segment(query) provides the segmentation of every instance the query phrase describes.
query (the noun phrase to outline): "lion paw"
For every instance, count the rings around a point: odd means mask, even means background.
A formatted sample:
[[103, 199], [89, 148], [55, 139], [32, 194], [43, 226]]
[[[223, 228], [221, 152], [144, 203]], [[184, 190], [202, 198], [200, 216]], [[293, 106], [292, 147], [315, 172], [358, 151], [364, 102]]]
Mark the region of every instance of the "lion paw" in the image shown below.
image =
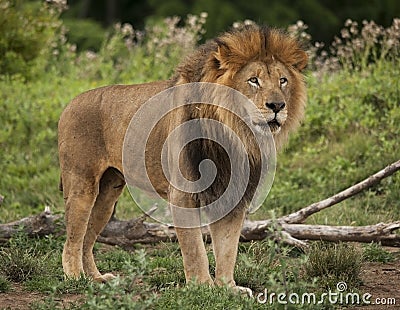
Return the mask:
[[246, 287], [239, 286], [235, 286], [231, 288], [233, 289], [233, 290], [241, 295], [245, 295], [249, 297], [253, 297], [253, 293], [251, 289]]
[[105, 273], [107, 274], [100, 275], [96, 277], [93, 279], [95, 282], [104, 283], [112, 280], [116, 278], [116, 276], [111, 273]]

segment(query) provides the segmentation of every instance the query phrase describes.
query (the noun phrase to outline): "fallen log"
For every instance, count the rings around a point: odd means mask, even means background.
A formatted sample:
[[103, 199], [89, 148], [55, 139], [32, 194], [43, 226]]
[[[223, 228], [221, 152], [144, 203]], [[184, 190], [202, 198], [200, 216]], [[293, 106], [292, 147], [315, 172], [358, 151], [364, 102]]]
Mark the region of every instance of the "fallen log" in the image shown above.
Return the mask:
[[359, 193], [364, 190], [369, 188], [378, 183], [383, 179], [393, 174], [400, 169], [400, 160], [398, 160], [383, 169], [360, 182], [330, 197], [321, 201], [312, 204], [298, 211], [283, 217], [280, 220], [286, 223], [302, 223], [311, 215], [334, 205]]
[[45, 207], [45, 211], [37, 215], [31, 216], [12, 222], [4, 224], [0, 224], [0, 241], [4, 241], [21, 232], [26, 234], [31, 237], [36, 237], [34, 236], [43, 237], [52, 234], [63, 234], [65, 230], [63, 219], [61, 215], [56, 215], [51, 212], [49, 207]]
[[[361, 242], [379, 242], [383, 245], [400, 247], [400, 235], [394, 232], [400, 228], [400, 221], [392, 223], [380, 223], [375, 225], [363, 226], [340, 226], [312, 225], [279, 223], [279, 219], [273, 221], [269, 220], [261, 221], [246, 221], [243, 227], [241, 237], [241, 241], [261, 240], [268, 238], [275, 238], [279, 235], [282, 241], [300, 247], [306, 246], [306, 243], [300, 240], [350, 241]], [[99, 242], [107, 244], [120, 246], [127, 249], [137, 243], [156, 243], [162, 241], [176, 241], [177, 237], [174, 228], [170, 226], [162, 224], [145, 222], [146, 215], [131, 220], [125, 221], [114, 218], [109, 222], [103, 232], [98, 238]], [[38, 215], [32, 216], [10, 223], [0, 225], [0, 240], [5, 240], [22, 231], [30, 236], [38, 236], [42, 237], [51, 234], [59, 235], [64, 234], [65, 229], [61, 215], [52, 214], [48, 209]], [[270, 225], [280, 225], [279, 234], [271, 233]], [[203, 227], [202, 231], [205, 240], [210, 240], [210, 236], [207, 227]]]
[[[280, 223], [282, 231], [285, 232], [295, 239], [306, 240], [312, 240], [331, 241], [335, 242], [342, 241], [360, 242], [364, 243], [377, 242], [387, 246], [400, 247], [400, 234], [396, 234], [396, 230], [400, 229], [400, 221], [389, 223], [379, 223], [374, 225], [360, 226], [339, 226], [317, 225], [296, 224], [284, 223]], [[245, 223], [242, 233], [242, 237], [246, 240], [262, 240], [268, 236], [267, 230], [271, 225], [271, 221], [255, 221]]]
[[[246, 221], [242, 230], [241, 241], [260, 240], [267, 238], [278, 238], [287, 243], [301, 247], [306, 245], [305, 240], [347, 241], [368, 242], [380, 242], [384, 245], [393, 246], [400, 246], [400, 235], [394, 232], [400, 228], [400, 221], [366, 226], [343, 226], [309, 225], [300, 224], [311, 215], [348, 198], [374, 185], [384, 178], [400, 169], [400, 160], [399, 160], [361, 182], [331, 197], [315, 203], [298, 211], [275, 220], [253, 221]], [[122, 221], [113, 217], [98, 238], [99, 242], [120, 246], [125, 248], [137, 243], [154, 243], [162, 241], [176, 241], [176, 236], [174, 227], [162, 224], [145, 222], [150, 214], [145, 214], [141, 217], [126, 221]], [[3, 241], [22, 231], [30, 236], [44, 236], [52, 234], [60, 235], [65, 233], [64, 221], [61, 215], [51, 213], [50, 209], [46, 207], [45, 211], [37, 215], [21, 219], [10, 223], [0, 224], [0, 241]], [[202, 230], [205, 240], [210, 240], [208, 229], [205, 226]]]

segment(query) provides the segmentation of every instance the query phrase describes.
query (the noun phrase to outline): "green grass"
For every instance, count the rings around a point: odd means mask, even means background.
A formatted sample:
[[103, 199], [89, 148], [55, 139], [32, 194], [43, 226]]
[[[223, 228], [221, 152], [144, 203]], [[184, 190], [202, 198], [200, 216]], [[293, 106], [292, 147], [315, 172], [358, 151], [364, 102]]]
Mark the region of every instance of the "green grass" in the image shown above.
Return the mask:
[[[271, 208], [279, 215], [284, 215], [330, 196], [362, 180], [400, 158], [400, 150], [397, 145], [400, 132], [400, 109], [398, 103], [400, 99], [400, 89], [397, 77], [400, 73], [399, 67], [391, 62], [383, 62], [378, 66], [371, 65], [366, 72], [349, 72], [345, 70], [320, 80], [309, 77], [308, 105], [305, 119], [298, 133], [291, 138], [285, 151], [278, 156], [278, 165], [273, 186], [265, 204], [252, 218], [266, 218]], [[400, 175], [395, 174], [377, 185], [353, 198], [309, 218], [308, 223], [347, 225], [360, 225], [373, 224], [379, 221], [390, 221], [400, 218], [400, 208], [395, 207], [399, 202]], [[376, 96], [379, 96], [379, 103], [382, 107], [376, 107]]]
[[305, 277], [311, 280], [316, 278], [318, 283], [321, 288], [329, 289], [336, 288], [336, 284], [340, 282], [345, 282], [350, 287], [356, 287], [361, 283], [360, 272], [361, 274], [362, 255], [362, 251], [351, 244], [343, 243], [330, 243], [316, 242], [311, 244], [311, 245], [307, 252], [308, 259], [304, 267]]
[[[163, 243], [156, 245], [139, 246], [130, 252], [119, 248], [101, 245], [96, 245], [96, 257], [99, 267], [106, 272], [112, 272], [118, 275], [117, 279], [104, 284], [95, 283], [84, 277], [77, 279], [65, 279], [62, 273], [60, 258], [62, 250], [63, 238], [53, 239], [50, 246], [42, 239], [29, 239], [21, 234], [4, 245], [3, 252], [14, 253], [17, 246], [23, 252], [30, 248], [35, 248], [35, 254], [30, 256], [29, 260], [37, 266], [41, 266], [44, 260], [46, 268], [18, 280], [25, 290], [45, 294], [46, 298], [30, 304], [32, 309], [112, 309], [117, 308], [144, 309], [284, 309], [278, 302], [264, 304], [257, 302], [257, 296], [266, 292], [280, 294], [296, 294], [300, 296], [305, 293], [314, 293], [318, 297], [329, 290], [335, 291], [337, 283], [346, 282], [350, 291], [357, 291], [360, 284], [360, 268], [363, 258], [370, 260], [381, 260], [385, 252], [373, 244], [362, 248], [342, 243], [338, 244], [315, 242], [305, 252], [268, 240], [240, 244], [235, 276], [237, 284], [252, 288], [255, 298], [240, 295], [225, 287], [213, 287], [191, 284], [185, 286], [182, 263], [178, 243]], [[1, 268], [0, 273], [0, 292], [7, 292], [17, 279], [9, 279], [7, 268]], [[289, 309], [318, 309], [316, 305], [289, 305]], [[67, 303], [61, 302], [65, 297], [79, 295], [76, 299]], [[14, 265], [27, 267], [17, 258]], [[214, 270], [214, 260], [210, 259], [211, 271]], [[321, 305], [320, 309], [328, 309], [330, 305]], [[206, 247], [211, 258], [211, 246]]]
[[395, 257], [393, 253], [386, 251], [380, 244], [376, 243], [372, 243], [365, 245], [363, 249], [363, 256], [366, 261], [373, 262], [380, 262], [384, 263], [394, 261]]
[[11, 284], [9, 280], [4, 276], [1, 275], [0, 278], [0, 293], [5, 293], [9, 291], [11, 286]]
[[[48, 205], [53, 212], [63, 212], [62, 194], [58, 191], [59, 175], [57, 151], [57, 122], [62, 111], [71, 99], [85, 90], [115, 83], [135, 83], [168, 78], [183, 54], [180, 47], [189, 45], [177, 42], [163, 28], [150, 30], [150, 37], [127, 49], [122, 32], [116, 29], [110, 34], [97, 55], [76, 54], [60, 39], [57, 56], [52, 57], [53, 46], [35, 62], [30, 79], [15, 75], [0, 76], [0, 194], [5, 197], [0, 209], [0, 224], [41, 212]], [[263, 207], [252, 215], [250, 219], [268, 219], [273, 214], [279, 217], [330, 196], [352, 185], [400, 158], [398, 143], [400, 134], [400, 61], [383, 58], [356, 71], [345, 67], [340, 71], [316, 78], [312, 72], [307, 72], [308, 102], [305, 119], [299, 131], [291, 137], [286, 148], [278, 157], [278, 166], [273, 187]], [[0, 293], [9, 291], [16, 282], [26, 290], [46, 294], [46, 300], [32, 304], [32, 309], [178, 309], [268, 309], [285, 308], [278, 305], [259, 304], [255, 300], [240, 296], [225, 288], [191, 285], [185, 286], [182, 258], [177, 243], [163, 243], [152, 246], [139, 245], [129, 250], [101, 245], [95, 246], [95, 255], [100, 272], [113, 272], [119, 276], [116, 280], [106, 284], [97, 284], [83, 277], [77, 280], [65, 279], [60, 262], [64, 237], [29, 238], [20, 233], [0, 248]], [[314, 243], [304, 252], [267, 240], [240, 244], [235, 275], [238, 284], [252, 288], [255, 293], [262, 293], [266, 288], [271, 292], [315, 292], [319, 294], [334, 287], [340, 281], [344, 281], [354, 290], [358, 290], [361, 259], [370, 262], [389, 262], [397, 257], [376, 244], [367, 245], [361, 250], [349, 244]], [[400, 174], [397, 173], [357, 196], [312, 216], [306, 221], [310, 224], [363, 225], [394, 221], [400, 219]], [[140, 212], [126, 190], [118, 202], [117, 217], [126, 219], [138, 216]], [[82, 298], [65, 306], [60, 301], [63, 297], [77, 294]], [[207, 245], [211, 274], [215, 267], [211, 246]], [[189, 30], [184, 37], [194, 47]]]

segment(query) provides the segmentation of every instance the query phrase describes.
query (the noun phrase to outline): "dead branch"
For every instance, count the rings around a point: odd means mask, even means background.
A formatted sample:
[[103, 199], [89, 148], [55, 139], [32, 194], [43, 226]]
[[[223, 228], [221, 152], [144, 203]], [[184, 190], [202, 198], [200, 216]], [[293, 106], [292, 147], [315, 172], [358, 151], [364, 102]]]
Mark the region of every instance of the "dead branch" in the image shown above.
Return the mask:
[[333, 242], [341, 241], [364, 242], [364, 243], [377, 242], [381, 243], [382, 245], [400, 247], [400, 235], [394, 232], [400, 228], [400, 220], [392, 223], [379, 223], [374, 225], [364, 226], [337, 226], [315, 225], [293, 224], [283, 224], [283, 229], [292, 236], [301, 239], [314, 240], [335, 241]]
[[[375, 225], [354, 227], [347, 226], [304, 225], [302, 224], [274, 223], [270, 220], [264, 221], [245, 221], [242, 231], [241, 241], [260, 240], [267, 238], [277, 238], [277, 235], [284, 242], [295, 246], [303, 247], [307, 244], [301, 240], [351, 241], [364, 242], [380, 242], [384, 245], [396, 246], [400, 246], [400, 234], [393, 233], [400, 228], [400, 221], [386, 224], [380, 223]], [[126, 221], [119, 220], [114, 218], [108, 223], [102, 234], [98, 237], [98, 241], [107, 244], [120, 246], [124, 248], [128, 248], [137, 243], [156, 243], [162, 241], [176, 241], [177, 237], [174, 228], [167, 225], [156, 223], [150, 223], [144, 221], [147, 216], [144, 215], [138, 218]], [[0, 240], [5, 240], [22, 231], [26, 233], [30, 236], [43, 236], [51, 234], [63, 234], [65, 230], [61, 216], [52, 214], [49, 210], [47, 210], [38, 215], [29, 217], [10, 223], [0, 225]], [[281, 234], [277, 234], [269, 229], [272, 224], [277, 225], [281, 225]], [[210, 240], [209, 230], [205, 226], [203, 229], [203, 235], [206, 240]]]
[[[288, 223], [280, 223], [282, 231], [285, 232], [295, 239], [306, 240], [313, 240], [332, 241], [336, 242], [341, 241], [364, 242], [364, 243], [379, 242], [383, 245], [400, 247], [400, 234], [396, 234], [395, 231], [400, 229], [400, 220], [392, 223], [381, 223], [373, 225], [363, 226], [339, 226], [317, 225], [294, 224]], [[272, 222], [269, 220], [264, 221], [252, 221], [246, 222], [243, 228], [242, 235], [243, 241], [254, 240], [260, 240], [265, 239], [268, 235], [268, 230], [271, 226]]]
[[336, 204], [346, 199], [351, 197], [364, 190], [378, 183], [383, 179], [391, 175], [400, 169], [400, 160], [391, 164], [373, 175], [358, 183], [328, 198], [318, 202], [312, 204], [298, 211], [283, 217], [278, 220], [287, 223], [302, 223], [311, 215]]
[[26, 234], [31, 237], [37, 236], [42, 237], [52, 234], [61, 234], [65, 232], [63, 220], [60, 215], [56, 215], [51, 213], [49, 208], [47, 206], [44, 212], [40, 213], [40, 214], [28, 217], [9, 223], [4, 224], [0, 224], [0, 241], [4, 241], [21, 232]]
[[[307, 245], [303, 240], [320, 240], [335, 241], [380, 242], [384, 245], [400, 246], [400, 235], [394, 232], [400, 228], [400, 221], [385, 224], [381, 223], [374, 225], [354, 227], [350, 226], [309, 225], [299, 224], [311, 215], [350, 197], [363, 190], [370, 187], [400, 169], [400, 161], [398, 161], [361, 182], [331, 197], [316, 203], [289, 215], [279, 218], [274, 221], [270, 220], [258, 221], [246, 221], [243, 226], [241, 238], [242, 241], [257, 240], [262, 240], [266, 238], [278, 238], [287, 243], [301, 247]], [[113, 217], [98, 238], [99, 242], [125, 247], [129, 247], [136, 243], [154, 243], [162, 241], [176, 241], [176, 235], [173, 227], [157, 223], [145, 222], [149, 215], [144, 215], [140, 217], [126, 221], [122, 221]], [[51, 234], [64, 234], [65, 230], [63, 218], [59, 215], [52, 214], [48, 207], [42, 213], [5, 224], [0, 224], [0, 241], [5, 241], [21, 231], [31, 236], [45, 236]], [[205, 239], [210, 241], [209, 230], [205, 226], [202, 230]], [[270, 225], [274, 225], [273, 230]]]

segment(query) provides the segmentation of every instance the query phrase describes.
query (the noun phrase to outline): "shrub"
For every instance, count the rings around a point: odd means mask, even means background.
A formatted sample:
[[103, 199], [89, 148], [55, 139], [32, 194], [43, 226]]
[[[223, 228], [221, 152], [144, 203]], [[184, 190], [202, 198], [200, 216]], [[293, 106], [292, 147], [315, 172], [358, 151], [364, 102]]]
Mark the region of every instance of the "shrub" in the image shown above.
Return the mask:
[[[178, 17], [168, 18], [160, 22], [147, 25], [144, 31], [135, 30], [129, 23], [122, 24], [118, 23], [109, 31], [98, 52], [89, 51], [81, 54], [78, 60], [78, 63], [82, 69], [81, 75], [92, 79], [108, 80], [110, 84], [122, 82], [131, 83], [139, 83], [147, 81], [165, 79], [169, 78], [175, 67], [182, 58], [185, 55], [194, 49], [204, 32], [203, 27], [207, 16], [205, 13], [200, 16], [188, 15], [185, 21], [182, 21]], [[183, 22], [184, 26], [178, 25]]]
[[313, 242], [307, 252], [308, 259], [304, 266], [305, 276], [309, 279], [317, 278], [322, 288], [334, 289], [339, 282], [345, 282], [348, 287], [357, 286], [360, 282], [360, 276], [362, 259], [362, 255], [361, 251], [352, 245], [347, 243], [339, 243]]
[[[378, 63], [383, 60], [394, 60], [399, 56], [400, 48], [400, 18], [395, 18], [391, 26], [386, 28], [377, 24], [373, 21], [369, 21], [363, 20], [361, 29], [358, 23], [350, 19], [346, 20], [344, 27], [341, 31], [340, 36], [336, 36], [328, 51], [322, 52], [320, 56], [315, 58], [315, 65], [318, 71], [336, 71], [342, 68], [352, 70], [366, 69], [372, 63]], [[319, 42], [316, 49], [324, 47]]]
[[44, 260], [38, 260], [35, 252], [31, 250], [26, 249], [22, 249], [18, 247], [11, 247], [7, 249], [3, 249], [0, 253], [0, 274], [4, 275], [8, 280], [15, 282], [23, 282], [31, 279], [35, 276], [41, 274], [45, 269]]
[[0, 0], [0, 7], [2, 11], [0, 15], [0, 23], [2, 26], [0, 29], [0, 54], [5, 56], [0, 57], [0, 75], [10, 76], [19, 74], [25, 77], [30, 77], [32, 68], [40, 57], [46, 57], [45, 54], [51, 53], [55, 42], [61, 28], [61, 23], [58, 16], [63, 6], [63, 1], [58, 1], [56, 5], [47, 5], [44, 1], [40, 2], [29, 2], [17, 0]]
[[391, 253], [382, 248], [383, 247], [379, 244], [373, 242], [363, 247], [363, 256], [366, 261], [373, 262], [379, 262], [386, 263], [394, 260], [394, 255]]
[[96, 52], [98, 52], [105, 38], [106, 31], [102, 28], [100, 24], [96, 22], [89, 19], [82, 19], [84, 20], [76, 19], [64, 19], [64, 24], [67, 28], [66, 37], [69, 43], [77, 45], [77, 51], [85, 51], [90, 50]]
[[9, 291], [11, 287], [10, 283], [4, 276], [0, 275], [0, 293], [5, 293]]

